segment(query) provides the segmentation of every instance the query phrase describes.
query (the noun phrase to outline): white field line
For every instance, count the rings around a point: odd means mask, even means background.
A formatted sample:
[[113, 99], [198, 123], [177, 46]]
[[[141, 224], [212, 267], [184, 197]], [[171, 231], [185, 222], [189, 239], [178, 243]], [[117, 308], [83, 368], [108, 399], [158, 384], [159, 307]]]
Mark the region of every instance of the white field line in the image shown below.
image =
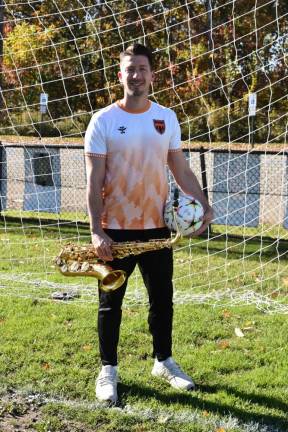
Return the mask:
[[77, 409], [81, 409], [89, 411], [94, 411], [98, 409], [112, 410], [119, 415], [131, 416], [140, 421], [153, 421], [162, 424], [176, 423], [179, 424], [190, 424], [208, 427], [212, 430], [223, 430], [227, 431], [236, 429], [240, 432], [287, 432], [274, 426], [261, 425], [255, 422], [244, 423], [232, 415], [219, 417], [213, 414], [206, 415], [202, 412], [196, 409], [174, 411], [166, 408], [164, 409], [145, 408], [135, 405], [128, 404], [122, 407], [106, 407], [99, 402], [87, 402], [80, 400], [71, 400], [60, 397], [49, 397], [38, 392], [26, 391], [14, 391], [14, 395], [25, 399], [28, 404], [39, 406], [47, 404], [55, 404]]
[[[174, 292], [174, 304], [178, 305], [187, 304], [206, 304], [212, 306], [225, 307], [229, 307], [245, 305], [253, 305], [258, 309], [267, 314], [288, 314], [288, 304], [276, 300], [267, 295], [250, 290], [228, 288], [221, 291], [212, 291], [207, 293], [203, 293], [183, 292], [176, 289]], [[0, 287], [0, 296], [6, 296], [37, 300], [40, 301], [53, 301], [51, 295], [55, 292], [65, 292], [76, 296], [72, 300], [66, 301], [62, 301], [62, 304], [76, 304], [84, 306], [88, 303], [98, 303], [97, 291], [95, 287], [85, 288], [81, 285], [69, 285], [52, 283], [45, 281], [37, 280], [33, 281], [34, 289], [31, 286], [28, 291], [15, 287], [11, 288], [10, 284], [4, 283], [14, 281], [19, 284], [21, 279], [0, 276], [0, 281], [4, 282]], [[148, 299], [144, 289], [129, 290], [128, 287], [124, 300], [124, 307], [131, 307], [144, 306], [148, 304]], [[47, 289], [50, 291], [41, 294], [41, 288]], [[23, 284], [27, 281], [22, 280]]]

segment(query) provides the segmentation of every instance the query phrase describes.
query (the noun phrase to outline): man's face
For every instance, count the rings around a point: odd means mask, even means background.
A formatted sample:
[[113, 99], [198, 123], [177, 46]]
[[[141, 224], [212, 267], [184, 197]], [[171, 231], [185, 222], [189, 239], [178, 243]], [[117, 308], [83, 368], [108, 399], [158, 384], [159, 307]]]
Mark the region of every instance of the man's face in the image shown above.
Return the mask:
[[152, 71], [147, 57], [142, 55], [133, 55], [131, 56], [125, 56], [122, 60], [120, 66], [120, 70], [118, 73], [118, 77], [124, 88], [124, 93], [125, 95], [138, 97], [143, 96], [148, 96], [150, 85], [154, 78], [154, 75]]

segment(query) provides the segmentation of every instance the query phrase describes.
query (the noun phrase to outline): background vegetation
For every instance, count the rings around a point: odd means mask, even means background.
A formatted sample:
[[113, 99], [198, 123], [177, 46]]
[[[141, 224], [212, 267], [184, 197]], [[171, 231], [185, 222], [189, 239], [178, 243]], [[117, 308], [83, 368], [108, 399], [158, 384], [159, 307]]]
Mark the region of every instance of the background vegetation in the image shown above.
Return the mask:
[[41, 132], [44, 136], [83, 135], [91, 113], [121, 97], [122, 91], [116, 76], [120, 51], [134, 41], [141, 41], [151, 46], [155, 53], [156, 82], [153, 88], [153, 98], [158, 102], [175, 109], [182, 124], [183, 139], [249, 141], [249, 118], [247, 114], [247, 92], [257, 92], [259, 110], [255, 121], [255, 142], [283, 141], [286, 132], [287, 98], [283, 91], [287, 83], [287, 51], [288, 45], [287, 2], [270, 0], [239, 0], [231, 2], [220, 0], [201, 0], [190, 2], [179, 0], [148, 3], [142, 0], [138, 1], [97, 2], [89, 0], [84, 5], [77, 0], [39, 1], [20, 3], [16, 0], [11, 0], [4, 10], [4, 54], [2, 68], [3, 107], [0, 120], [1, 134], [12, 133], [38, 136], [40, 127], [39, 95], [43, 91], [49, 93], [49, 114], [45, 116]]

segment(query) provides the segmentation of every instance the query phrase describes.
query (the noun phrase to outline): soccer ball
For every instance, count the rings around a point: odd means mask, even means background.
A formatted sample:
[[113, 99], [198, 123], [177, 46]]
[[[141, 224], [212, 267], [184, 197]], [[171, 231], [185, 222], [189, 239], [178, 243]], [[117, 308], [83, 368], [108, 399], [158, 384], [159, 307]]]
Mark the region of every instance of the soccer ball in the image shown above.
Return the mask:
[[174, 199], [167, 201], [165, 206], [164, 213], [164, 219], [165, 223], [170, 230], [175, 232], [179, 231], [182, 236], [187, 236], [193, 233], [199, 229], [203, 222], [199, 219], [204, 215], [204, 211], [202, 206], [200, 202], [192, 197], [193, 196], [186, 195], [180, 191], [178, 196], [178, 193], [174, 195]]

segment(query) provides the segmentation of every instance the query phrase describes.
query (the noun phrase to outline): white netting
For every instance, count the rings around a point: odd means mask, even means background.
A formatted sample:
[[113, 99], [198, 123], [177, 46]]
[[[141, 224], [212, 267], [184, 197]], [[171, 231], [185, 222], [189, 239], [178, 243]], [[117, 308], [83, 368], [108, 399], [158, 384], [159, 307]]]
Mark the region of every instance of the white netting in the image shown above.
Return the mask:
[[[154, 51], [156, 79], [150, 95], [151, 99], [175, 110], [180, 122], [185, 153], [214, 207], [215, 218], [208, 237], [180, 244], [175, 255], [175, 302], [205, 302], [222, 305], [229, 304], [252, 303], [266, 310], [287, 312], [288, 273], [287, 256], [288, 203], [287, 196], [287, 100], [288, 2], [273, 0], [242, 0], [114, 1], [47, 0], [21, 1], [1, 1], [0, 5], [0, 31], [3, 36], [0, 46], [0, 132], [2, 145], [0, 149], [1, 207], [1, 263], [0, 293], [29, 297], [47, 298], [55, 291], [79, 293], [78, 301], [96, 301], [95, 281], [62, 279], [55, 271], [52, 258], [58, 252], [60, 241], [89, 241], [85, 197], [85, 173], [83, 155], [83, 136], [92, 113], [122, 97], [122, 88], [117, 79], [120, 52], [132, 42], [141, 42], [150, 45]], [[126, 302], [133, 304], [147, 302], [140, 275], [136, 273], [129, 286]], [[248, 111], [249, 93], [258, 103]]]

